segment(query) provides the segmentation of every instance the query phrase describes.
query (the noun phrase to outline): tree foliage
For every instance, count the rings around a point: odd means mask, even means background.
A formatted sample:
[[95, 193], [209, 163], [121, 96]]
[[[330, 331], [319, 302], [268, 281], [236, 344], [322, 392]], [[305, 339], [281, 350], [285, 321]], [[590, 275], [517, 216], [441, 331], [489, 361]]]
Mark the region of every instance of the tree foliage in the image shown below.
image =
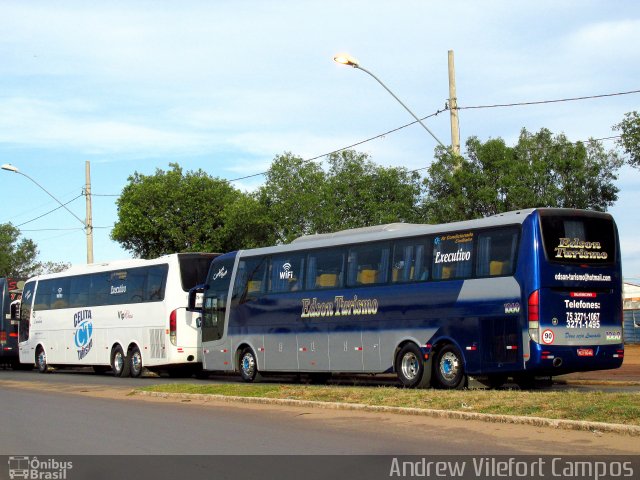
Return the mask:
[[420, 221], [421, 182], [418, 173], [410, 173], [404, 168], [386, 168], [375, 164], [363, 153], [348, 150], [329, 155], [327, 159], [328, 167], [326, 171], [318, 164], [305, 161], [289, 153], [276, 157], [268, 172], [265, 184], [258, 191], [257, 198], [272, 221], [274, 232], [273, 236], [278, 243], [289, 242], [298, 236], [401, 221], [410, 222]]
[[132, 174], [118, 201], [118, 219], [111, 237], [136, 255], [146, 258], [182, 251], [228, 251], [290, 242], [299, 236], [395, 222], [436, 223], [476, 218], [516, 209], [545, 206], [605, 210], [616, 200], [618, 189], [613, 185], [622, 160], [613, 152], [608, 152], [596, 141], [572, 143], [563, 135], [553, 135], [547, 128], [533, 134], [523, 129], [515, 147], [510, 147], [500, 138], [482, 142], [474, 136], [467, 141], [467, 158], [453, 157], [442, 148], [438, 149], [427, 178], [423, 182], [419, 174], [403, 168], [383, 167], [372, 162], [366, 154], [348, 150], [329, 155], [324, 166], [287, 153], [275, 157], [262, 186], [253, 193], [241, 192], [224, 180], [212, 177], [201, 170], [184, 173], [178, 164], [171, 164], [168, 172], [158, 169], [154, 175]]
[[557, 207], [605, 210], [615, 202], [618, 190], [613, 183], [622, 162], [616, 152], [606, 152], [601, 144], [595, 141], [572, 143], [563, 134], [554, 136], [548, 129], [542, 129], [533, 135], [524, 128], [515, 147], [510, 147], [501, 139], [491, 139], [483, 143], [474, 136], [466, 142], [467, 158], [454, 158], [442, 149], [438, 149], [437, 158], [430, 168], [425, 184], [427, 190], [424, 207], [431, 222], [445, 222], [476, 218], [518, 209], [534, 207]]
[[229, 231], [225, 226], [225, 208], [237, 201], [241, 194], [226, 181], [218, 178], [213, 178], [201, 170], [184, 173], [180, 165], [172, 163], [168, 171], [157, 169], [154, 175], [144, 175], [136, 172], [131, 176], [117, 201], [118, 211], [118, 219], [110, 236], [137, 257], [152, 258], [168, 253], [190, 251], [225, 251], [236, 248]]
[[613, 129], [621, 132], [621, 137], [619, 141], [619, 145], [628, 156], [628, 163], [636, 168], [640, 168], [640, 116], [636, 110], [625, 114], [623, 121], [618, 124], [614, 125]]
[[37, 270], [43, 266], [36, 261], [38, 252], [36, 244], [30, 239], [24, 239], [19, 240], [20, 235], [20, 231], [10, 223], [0, 224], [0, 277], [27, 278], [39, 272]]

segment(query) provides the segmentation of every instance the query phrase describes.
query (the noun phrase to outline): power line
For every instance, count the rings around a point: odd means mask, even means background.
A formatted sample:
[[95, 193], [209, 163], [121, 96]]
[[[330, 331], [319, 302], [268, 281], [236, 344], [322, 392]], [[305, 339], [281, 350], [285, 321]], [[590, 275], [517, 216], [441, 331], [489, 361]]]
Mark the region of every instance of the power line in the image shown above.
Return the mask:
[[[85, 230], [81, 227], [70, 227], [68, 228], [53, 228], [31, 229], [21, 229], [21, 232], [33, 232], [54, 231], [66, 231], [81, 230]], [[110, 229], [114, 227], [112, 226], [93, 226], [94, 231], [96, 229]]]
[[[594, 99], [640, 93], [640, 89], [631, 91], [576, 97], [557, 99], [499, 104], [456, 107], [457, 110], [470, 109], [500, 108], [505, 107], [527, 106], [543, 104], [549, 104], [574, 101]], [[383, 133], [376, 135], [342, 148], [309, 159], [303, 160], [304, 164], [332, 154], [355, 147], [398, 131], [418, 123], [418, 121], [413, 121], [406, 124]], [[267, 174], [267, 171], [228, 180], [230, 182], [248, 179]], [[445, 108], [420, 119], [420, 121], [433, 117], [450, 109], [449, 105], [445, 105]], [[606, 140], [620, 137], [618, 137], [606, 137], [598, 140]], [[410, 173], [428, 168], [424, 167], [408, 172]]]
[[71, 203], [77, 199], [83, 196], [82, 193], [71, 200], [39, 216], [27, 221], [20, 224], [16, 225], [16, 227], [21, 227], [19, 226], [25, 225], [39, 219], [52, 213], [62, 208]]
[[633, 91], [620, 92], [605, 94], [565, 98], [559, 99], [535, 101], [522, 102], [499, 104], [482, 105], [472, 106], [455, 107], [457, 110], [474, 109], [499, 108], [506, 107], [527, 106], [534, 105], [558, 103], [602, 98], [626, 95], [640, 93], [640, 90], [631, 90]]
[[[379, 138], [385, 137], [385, 136], [403, 129], [418, 123], [418, 121], [414, 121], [374, 136], [336, 150], [304, 160], [303, 163], [308, 163], [319, 159], [360, 145]], [[258, 173], [238, 178], [228, 180], [229, 182], [233, 182], [267, 174], [267, 171]], [[424, 117], [420, 119], [420, 121], [436, 116], [449, 108], [444, 108]]]

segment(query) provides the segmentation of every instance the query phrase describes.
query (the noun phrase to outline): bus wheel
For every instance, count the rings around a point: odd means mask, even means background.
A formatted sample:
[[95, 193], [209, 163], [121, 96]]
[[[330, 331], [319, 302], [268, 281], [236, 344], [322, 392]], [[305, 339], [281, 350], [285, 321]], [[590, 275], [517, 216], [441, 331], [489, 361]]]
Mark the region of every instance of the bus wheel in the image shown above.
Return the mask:
[[37, 368], [40, 373], [47, 373], [49, 370], [46, 357], [46, 353], [43, 347], [39, 346], [36, 352], [36, 356], [35, 361]]
[[422, 359], [422, 353], [418, 347], [412, 343], [408, 343], [399, 352], [396, 359], [396, 370], [398, 378], [404, 387], [411, 388], [426, 388], [425, 381], [428, 377], [424, 375], [424, 363]]
[[134, 345], [130, 350], [130, 353], [128, 357], [129, 361], [129, 366], [130, 376], [134, 378], [140, 377], [142, 370], [142, 359], [140, 351], [138, 347]]
[[239, 367], [242, 379], [246, 382], [251, 382], [256, 381], [259, 377], [256, 358], [254, 352], [249, 348], [245, 348], [242, 352], [240, 356], [239, 363]]
[[457, 348], [451, 344], [446, 345], [438, 352], [435, 365], [435, 380], [438, 387], [448, 389], [464, 388], [466, 385], [466, 377], [464, 373], [464, 368], [462, 356]]
[[112, 350], [111, 359], [111, 366], [114, 376], [119, 377], [124, 377], [128, 376], [129, 372], [129, 364], [122, 348], [120, 345], [116, 345]]

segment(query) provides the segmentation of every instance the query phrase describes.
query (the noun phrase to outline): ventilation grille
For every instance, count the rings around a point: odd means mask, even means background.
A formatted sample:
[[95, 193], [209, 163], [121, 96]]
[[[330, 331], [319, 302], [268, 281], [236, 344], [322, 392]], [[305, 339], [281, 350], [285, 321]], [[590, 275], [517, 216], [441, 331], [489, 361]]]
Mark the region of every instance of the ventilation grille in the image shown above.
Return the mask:
[[150, 358], [157, 359], [166, 358], [165, 339], [165, 334], [164, 329], [150, 329]]

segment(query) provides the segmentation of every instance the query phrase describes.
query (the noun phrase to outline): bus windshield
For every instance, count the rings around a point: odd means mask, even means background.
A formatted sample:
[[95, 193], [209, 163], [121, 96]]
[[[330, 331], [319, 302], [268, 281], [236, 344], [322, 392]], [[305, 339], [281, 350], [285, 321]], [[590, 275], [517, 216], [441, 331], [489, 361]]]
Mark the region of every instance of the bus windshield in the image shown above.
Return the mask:
[[541, 226], [543, 239], [547, 260], [551, 262], [571, 264], [605, 265], [613, 263], [616, 257], [615, 225], [612, 219], [607, 215], [600, 215], [596, 214], [592, 216], [580, 215], [548, 215], [541, 215]]

